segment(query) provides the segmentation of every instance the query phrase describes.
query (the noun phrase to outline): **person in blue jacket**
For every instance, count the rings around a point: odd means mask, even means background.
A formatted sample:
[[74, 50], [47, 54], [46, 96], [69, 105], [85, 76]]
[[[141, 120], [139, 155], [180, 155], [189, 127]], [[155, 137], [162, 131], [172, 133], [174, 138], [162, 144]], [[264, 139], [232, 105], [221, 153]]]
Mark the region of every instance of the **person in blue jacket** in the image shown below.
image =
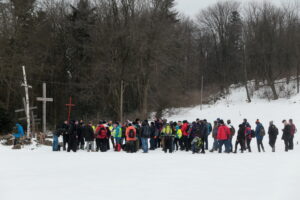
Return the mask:
[[255, 135], [255, 136], [257, 140], [258, 151], [261, 152], [261, 148], [263, 152], [265, 152], [263, 144], [263, 142], [262, 142], [265, 135], [265, 131], [263, 126], [257, 118], [256, 124]]
[[16, 122], [16, 127], [17, 133], [14, 133], [13, 136], [15, 137], [14, 144], [14, 145], [18, 144], [20, 138], [24, 137], [24, 130], [21, 124], [17, 123]]

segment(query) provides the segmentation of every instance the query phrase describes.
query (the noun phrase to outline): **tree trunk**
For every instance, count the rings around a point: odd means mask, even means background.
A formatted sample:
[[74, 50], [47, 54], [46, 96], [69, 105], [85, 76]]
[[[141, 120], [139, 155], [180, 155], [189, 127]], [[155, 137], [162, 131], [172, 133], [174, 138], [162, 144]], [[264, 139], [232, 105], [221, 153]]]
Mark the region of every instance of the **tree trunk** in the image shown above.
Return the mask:
[[149, 82], [149, 78], [148, 80], [147, 78], [146, 83], [144, 87], [143, 93], [142, 108], [142, 117], [144, 117], [146, 119], [148, 116], [148, 94]]
[[277, 100], [278, 98], [278, 94], [277, 94], [275, 86], [274, 81], [270, 81], [269, 84], [271, 88], [273, 95], [273, 100]]
[[245, 45], [244, 47], [244, 54], [243, 58], [244, 57], [243, 61], [244, 71], [244, 77], [245, 81], [244, 83], [246, 91], [246, 92], [248, 103], [251, 103], [251, 98], [249, 93], [248, 84], [248, 75], [246, 62], [246, 58]]
[[298, 95], [300, 91], [299, 84], [299, 64], [297, 64], [297, 91]]

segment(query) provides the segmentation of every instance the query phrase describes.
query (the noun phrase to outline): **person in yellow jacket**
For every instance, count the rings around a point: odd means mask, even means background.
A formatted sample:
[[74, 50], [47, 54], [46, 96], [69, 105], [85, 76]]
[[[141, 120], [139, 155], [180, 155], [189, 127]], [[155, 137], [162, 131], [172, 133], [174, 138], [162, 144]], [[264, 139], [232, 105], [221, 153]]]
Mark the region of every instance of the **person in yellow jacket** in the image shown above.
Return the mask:
[[181, 124], [180, 124], [181, 122], [178, 123], [178, 125], [175, 121], [172, 126], [172, 128], [175, 134], [174, 143], [174, 145], [173, 150], [174, 148], [174, 151], [176, 146], [176, 150], [177, 152], [180, 146], [180, 149], [183, 149], [182, 142], [182, 135]]
[[166, 154], [169, 149], [169, 153], [172, 153], [173, 151], [173, 143], [174, 137], [172, 128], [170, 124], [168, 123], [166, 123], [166, 124], [163, 128], [161, 132], [162, 134], [162, 140], [163, 150], [164, 150]]
[[115, 136], [112, 132], [114, 127], [113, 126], [113, 122], [111, 121], [109, 121], [107, 125], [108, 128], [111, 134], [110, 138], [111, 140], [111, 142], [113, 146], [114, 149], [115, 147], [115, 142], [114, 138]]

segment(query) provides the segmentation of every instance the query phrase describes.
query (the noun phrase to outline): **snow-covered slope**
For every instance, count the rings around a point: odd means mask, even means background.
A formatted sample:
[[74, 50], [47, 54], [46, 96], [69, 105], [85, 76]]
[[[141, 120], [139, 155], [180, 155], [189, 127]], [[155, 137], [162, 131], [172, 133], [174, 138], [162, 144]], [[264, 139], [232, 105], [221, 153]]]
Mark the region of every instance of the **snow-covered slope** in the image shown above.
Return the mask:
[[[145, 154], [139, 152], [135, 154], [128, 154], [124, 152], [117, 153], [112, 151], [105, 153], [89, 153], [82, 151], [76, 153], [52, 152], [50, 147], [38, 147], [32, 146], [13, 151], [10, 147], [0, 146], [0, 200], [7, 200], [57, 200], [71, 199], [76, 200], [93, 200], [97, 199], [110, 200], [134, 200], [138, 199], [149, 200], [165, 200], [169, 199], [176, 200], [189, 199], [230, 200], [300, 200], [299, 188], [300, 172], [300, 150], [299, 145], [295, 145], [295, 150], [287, 153], [283, 149], [283, 142], [278, 136], [276, 153], [272, 153], [268, 145], [268, 138], [265, 136], [264, 143], [267, 153], [258, 153], [255, 139], [252, 143], [253, 153], [235, 154], [229, 154], [207, 153], [203, 155], [180, 151], [173, 154], [166, 154], [159, 150]], [[258, 117], [267, 128], [268, 121], [274, 120], [278, 128], [282, 127], [281, 120], [291, 118], [295, 120], [296, 125], [300, 126], [300, 96], [296, 95], [288, 99], [283, 99], [269, 102], [258, 98], [259, 94], [254, 94], [253, 102], [249, 104], [245, 100], [245, 92], [243, 88], [231, 89], [231, 95], [214, 105], [206, 106], [200, 112], [200, 107], [177, 109], [178, 114], [168, 117], [173, 120], [181, 120], [186, 119], [191, 121], [197, 118], [205, 118], [212, 121], [219, 117], [225, 119], [231, 119], [235, 127], [246, 117], [253, 126], [255, 121]], [[299, 132], [294, 139], [296, 143], [299, 138]], [[211, 148], [211, 136], [209, 143]]]
[[[188, 120], [191, 122], [197, 118], [204, 119], [204, 118], [211, 122], [219, 118], [226, 120], [230, 118], [232, 122], [236, 127], [245, 117], [254, 127], [256, 119], [260, 119], [264, 126], [268, 128], [269, 121], [273, 120], [278, 127], [282, 127], [282, 119], [293, 119], [295, 123], [300, 125], [300, 94], [295, 94], [295, 83], [291, 83], [287, 85], [283, 84], [278, 85], [277, 90], [281, 98], [269, 101], [265, 99], [262, 99], [262, 96], [270, 96], [270, 91], [266, 87], [253, 92], [252, 102], [247, 104], [246, 97], [245, 87], [239, 87], [230, 89], [230, 95], [227, 96], [213, 105], [204, 105], [201, 111], [199, 106], [188, 108], [172, 109], [171, 112], [176, 114], [164, 116], [170, 120]], [[288, 94], [292, 95], [288, 98], [282, 96]]]

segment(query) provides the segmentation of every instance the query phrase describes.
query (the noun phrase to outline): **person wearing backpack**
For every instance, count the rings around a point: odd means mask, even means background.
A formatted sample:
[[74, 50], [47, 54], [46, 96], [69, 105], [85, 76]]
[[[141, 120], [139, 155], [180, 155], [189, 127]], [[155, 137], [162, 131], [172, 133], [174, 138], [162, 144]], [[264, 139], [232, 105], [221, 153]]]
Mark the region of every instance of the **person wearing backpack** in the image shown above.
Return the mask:
[[247, 147], [248, 151], [251, 152], [251, 143], [252, 139], [255, 135], [253, 129], [252, 131], [251, 127], [249, 123], [247, 125], [246, 123], [246, 127], [244, 123], [243, 125], [245, 128], [245, 134], [244, 132], [245, 136], [245, 140]]
[[256, 123], [255, 136], [257, 141], [258, 151], [259, 152], [261, 152], [261, 148], [264, 153], [265, 151], [263, 143], [263, 139], [265, 135], [265, 130], [263, 126], [260, 122], [258, 118], [256, 121]]
[[95, 132], [96, 138], [96, 150], [98, 153], [99, 149], [101, 152], [106, 152], [108, 149], [108, 141], [107, 128], [105, 127], [105, 123], [103, 122], [99, 122], [99, 126], [97, 127]]
[[136, 128], [131, 124], [133, 123], [128, 123], [128, 127], [127, 127], [125, 135], [126, 135], [126, 152], [129, 153], [135, 153], [137, 151], [136, 144], [136, 139], [137, 141], [136, 134]]
[[268, 132], [269, 138], [269, 145], [271, 146], [272, 150], [272, 152], [275, 152], [275, 145], [277, 138], [278, 133], [278, 129], [273, 123], [273, 121], [270, 121], [269, 126]]
[[150, 137], [151, 131], [149, 124], [147, 120], [145, 120], [142, 122], [141, 133], [141, 141], [142, 145], [143, 153], [148, 153], [148, 141]]
[[239, 128], [236, 141], [235, 146], [234, 154], [235, 153], [237, 153], [237, 149], [239, 143], [241, 148], [241, 153], [243, 153], [245, 148], [244, 146], [245, 144], [245, 127], [241, 124], [240, 123]]
[[235, 129], [233, 125], [231, 124], [231, 120], [227, 120], [227, 125], [230, 130], [230, 136], [228, 140], [229, 150], [231, 152], [233, 152], [233, 148], [232, 139], [234, 137], [235, 133]]
[[297, 132], [297, 127], [296, 129], [295, 123], [294, 125], [292, 118], [291, 120], [290, 118], [289, 123], [291, 127], [291, 135], [289, 143], [289, 150], [293, 150], [294, 146], [294, 141], [293, 143], [295, 133]]

